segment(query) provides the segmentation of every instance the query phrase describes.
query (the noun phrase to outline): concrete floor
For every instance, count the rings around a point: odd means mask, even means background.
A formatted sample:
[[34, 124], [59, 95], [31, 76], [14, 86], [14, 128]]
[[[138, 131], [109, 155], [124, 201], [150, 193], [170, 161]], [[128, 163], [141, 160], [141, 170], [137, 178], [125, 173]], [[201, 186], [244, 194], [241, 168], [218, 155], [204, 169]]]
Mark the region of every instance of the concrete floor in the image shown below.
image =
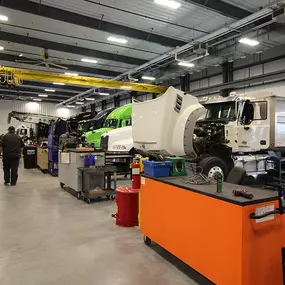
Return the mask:
[[[115, 201], [103, 201], [89, 205], [77, 199], [61, 189], [57, 178], [42, 174], [39, 170], [27, 170], [21, 169], [19, 181], [17, 187], [3, 186], [2, 170], [0, 173], [0, 285], [76, 285], [80, 284], [93, 285], [185, 285], [204, 284], [189, 268], [156, 245], [151, 248], [145, 246], [138, 228], [123, 228], [116, 226], [111, 214], [115, 212]], [[190, 277], [194, 277], [198, 282], [194, 282]]]

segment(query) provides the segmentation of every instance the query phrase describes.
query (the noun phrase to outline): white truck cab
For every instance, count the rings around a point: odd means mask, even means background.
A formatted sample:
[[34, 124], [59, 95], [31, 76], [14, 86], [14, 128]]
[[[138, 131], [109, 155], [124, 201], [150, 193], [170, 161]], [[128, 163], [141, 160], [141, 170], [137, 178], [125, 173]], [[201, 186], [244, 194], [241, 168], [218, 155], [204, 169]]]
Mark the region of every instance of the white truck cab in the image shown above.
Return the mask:
[[133, 133], [134, 147], [152, 153], [158, 153], [164, 155], [185, 156], [194, 162], [210, 177], [220, 172], [225, 178], [233, 166], [242, 166], [250, 175], [255, 176], [266, 172], [266, 160], [273, 149], [284, 152], [285, 130], [285, 98], [276, 96], [269, 92], [257, 92], [241, 96], [232, 92], [229, 97], [213, 96], [204, 97], [199, 100], [195, 97], [171, 87], [161, 97], [145, 102], [133, 102]]

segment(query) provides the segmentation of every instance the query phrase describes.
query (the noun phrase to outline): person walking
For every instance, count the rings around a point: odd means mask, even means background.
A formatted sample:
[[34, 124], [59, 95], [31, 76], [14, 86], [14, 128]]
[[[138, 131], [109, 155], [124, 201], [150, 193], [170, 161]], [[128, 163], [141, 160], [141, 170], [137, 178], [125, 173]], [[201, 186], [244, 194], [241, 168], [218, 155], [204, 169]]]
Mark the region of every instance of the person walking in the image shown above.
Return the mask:
[[19, 162], [22, 155], [22, 151], [24, 146], [24, 144], [21, 138], [21, 137], [16, 134], [15, 133], [15, 127], [11, 126], [8, 129], [8, 133], [3, 136], [1, 141], [0, 144], [0, 154], [2, 153], [3, 164], [4, 176], [4, 184], [6, 185], [11, 184], [11, 186], [15, 186], [17, 182], [18, 176], [18, 172]]

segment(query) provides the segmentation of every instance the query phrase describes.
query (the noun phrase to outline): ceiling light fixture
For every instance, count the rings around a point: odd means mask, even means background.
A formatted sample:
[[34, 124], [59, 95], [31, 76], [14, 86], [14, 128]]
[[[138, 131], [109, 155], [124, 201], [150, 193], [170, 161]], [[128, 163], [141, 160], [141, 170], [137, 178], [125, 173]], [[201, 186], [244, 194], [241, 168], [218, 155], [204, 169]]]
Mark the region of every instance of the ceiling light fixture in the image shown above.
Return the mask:
[[65, 72], [65, 75], [74, 76], [78, 76], [80, 74], [75, 73]]
[[0, 46], [0, 50], [4, 50], [4, 47], [2, 46]]
[[68, 105], [65, 107], [70, 108], [75, 108], [75, 106], [73, 105]]
[[130, 86], [126, 86], [122, 85], [124, 86], [120, 86], [120, 89], [130, 90], [133, 88]]
[[179, 66], [192, 67], [194, 67], [196, 65], [190, 62], [184, 62], [182, 61], [178, 63]]
[[8, 17], [4, 15], [0, 15], [0, 21], [3, 21], [7, 22], [8, 21]]
[[36, 101], [41, 102], [42, 100], [43, 99], [35, 98], [32, 100]]
[[45, 89], [45, 92], [55, 92], [55, 89]]
[[75, 102], [75, 104], [81, 105], [85, 104], [82, 102]]
[[107, 96], [111, 94], [109, 93], [99, 92], [101, 93], [97, 93], [102, 96]]
[[82, 58], [81, 61], [83, 62], [90, 63], [94, 63], [94, 64], [98, 63], [98, 61], [94, 59]]
[[156, 78], [154, 77], [146, 76], [142, 76], [141, 79], [146, 80], [154, 81]]
[[264, 52], [260, 50], [255, 52], [257, 53], [255, 54], [262, 54]]
[[19, 57], [22, 57], [23, 55], [23, 53], [19, 54]]
[[125, 44], [129, 41], [123, 38], [119, 38], [114, 36], [109, 36], [108, 38], [108, 42], [109, 41], [118, 43]]
[[39, 97], [42, 97], [47, 98], [49, 96], [46, 94], [38, 94]]
[[55, 85], [63, 85], [61, 86], [65, 85], [65, 83], [55, 82], [52, 83]]
[[95, 98], [85, 98], [85, 100], [90, 101], [95, 101]]
[[245, 59], [246, 57], [246, 55], [242, 55], [241, 58], [241, 59]]
[[252, 39], [246, 38], [241, 38], [239, 41], [239, 43], [245, 44], [251, 46], [256, 46], [260, 43], [257, 41]]
[[166, 7], [174, 9], [177, 9], [182, 6], [181, 5], [179, 2], [171, 0], [154, 0], [154, 2], [160, 5], [166, 6]]

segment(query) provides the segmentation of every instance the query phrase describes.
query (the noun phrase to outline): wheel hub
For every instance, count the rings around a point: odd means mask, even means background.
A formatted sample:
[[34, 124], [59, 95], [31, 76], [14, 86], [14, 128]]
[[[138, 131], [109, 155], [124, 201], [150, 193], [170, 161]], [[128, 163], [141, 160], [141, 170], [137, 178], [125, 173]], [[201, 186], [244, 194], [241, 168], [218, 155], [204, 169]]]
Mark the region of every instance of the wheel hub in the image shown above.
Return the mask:
[[223, 178], [224, 176], [224, 174], [222, 169], [218, 166], [216, 166], [212, 167], [209, 171], [208, 176], [209, 179], [214, 179], [216, 180], [218, 176], [218, 175], [222, 175]]

